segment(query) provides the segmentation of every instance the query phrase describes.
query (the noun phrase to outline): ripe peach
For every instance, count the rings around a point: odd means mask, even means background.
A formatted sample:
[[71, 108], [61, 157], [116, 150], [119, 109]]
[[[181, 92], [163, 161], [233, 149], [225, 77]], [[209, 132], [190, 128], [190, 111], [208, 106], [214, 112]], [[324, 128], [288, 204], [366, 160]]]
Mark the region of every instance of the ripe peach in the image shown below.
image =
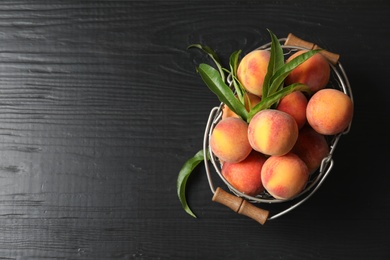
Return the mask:
[[249, 143], [247, 133], [248, 129], [248, 125], [245, 121], [240, 118], [228, 117], [218, 122], [212, 132], [210, 139], [210, 147], [213, 152], [221, 161], [226, 162], [238, 162], [243, 160], [249, 155], [252, 150], [252, 148]]
[[[249, 112], [251, 108], [252, 108], [258, 103], [261, 101], [261, 98], [255, 95], [248, 92], [247, 91], [244, 95], [245, 106], [247, 111]], [[222, 118], [231, 117], [240, 117], [232, 111], [229, 107], [224, 104], [222, 110]]]
[[264, 189], [261, 180], [261, 170], [263, 165], [267, 158], [262, 154], [255, 151], [252, 151], [243, 161], [236, 163], [229, 163], [225, 162], [222, 167], [221, 172], [225, 179], [236, 189], [241, 192], [250, 196], [255, 196], [261, 193]]
[[298, 136], [298, 127], [296, 122], [293, 117], [286, 113], [275, 109], [266, 109], [258, 112], [251, 120], [248, 127], [248, 136], [249, 142], [253, 149], [266, 155], [282, 155], [288, 153], [294, 145]]
[[245, 55], [238, 65], [237, 72], [237, 76], [240, 81], [244, 87], [247, 91], [258, 96], [262, 96], [262, 90], [264, 78], [266, 74], [268, 69], [268, 65], [270, 57], [270, 52], [266, 50], [254, 50]]
[[298, 138], [292, 150], [292, 152], [300, 157], [306, 164], [308, 168], [310, 174], [315, 172], [319, 167], [323, 159], [329, 154], [330, 148], [328, 144], [324, 135], [320, 134], [313, 129], [309, 125], [305, 125], [299, 132]]
[[327, 88], [328, 89], [323, 89], [315, 93], [310, 99], [308, 103], [306, 113], [308, 122], [314, 130], [321, 134], [328, 135], [332, 135], [340, 133], [346, 129], [349, 125], [352, 120], [353, 114], [353, 103], [350, 97], [346, 94], [340, 90]]
[[278, 110], [283, 111], [291, 115], [296, 121], [299, 129], [301, 129], [306, 123], [306, 109], [308, 101], [306, 97], [303, 93], [299, 91], [296, 91], [292, 93], [287, 95], [281, 99], [277, 107]]
[[282, 156], [272, 156], [267, 159], [262, 168], [261, 173], [261, 177], [264, 188], [274, 197], [278, 199], [290, 199], [299, 194], [304, 188], [308, 180], [309, 174], [308, 168], [304, 162], [296, 155], [292, 153], [287, 154]]
[[[307, 85], [313, 93], [324, 88], [328, 84], [330, 76], [330, 67], [328, 62], [325, 57], [318, 53], [316, 53], [311, 57], [297, 67], [289, 74], [285, 80], [285, 82], [287, 85], [295, 83], [302, 83]], [[290, 61], [301, 54], [306, 52], [306, 50], [300, 50], [295, 53], [288, 58], [286, 62]]]

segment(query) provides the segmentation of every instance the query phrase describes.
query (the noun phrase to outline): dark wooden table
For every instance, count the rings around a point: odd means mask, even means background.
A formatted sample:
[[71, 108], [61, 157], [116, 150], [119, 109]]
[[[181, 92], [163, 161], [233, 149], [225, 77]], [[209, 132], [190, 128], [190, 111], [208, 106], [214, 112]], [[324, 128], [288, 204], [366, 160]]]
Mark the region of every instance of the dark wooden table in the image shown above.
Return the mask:
[[[390, 259], [389, 132], [388, 121], [389, 115], [390, 5], [388, 0], [320, 1], [298, 0], [293, 2], [273, 1], [21, 1], [0, 2], [0, 259], [293, 259]], [[200, 43], [210, 46], [226, 61], [232, 52], [239, 49], [247, 52], [269, 41], [268, 27], [279, 37], [285, 37], [290, 32], [341, 55], [340, 59], [348, 75], [354, 94], [355, 114], [351, 132], [342, 138], [334, 155], [335, 166], [321, 188], [306, 202], [290, 213], [261, 225], [212, 201], [204, 167], [200, 167], [191, 175], [187, 188], [189, 205], [199, 218], [194, 219], [183, 211], [176, 193], [176, 178], [183, 163], [202, 147], [203, 132], [210, 110], [219, 104], [218, 99], [205, 86], [194, 68], [205, 57], [198, 51], [186, 49], [189, 44]]]

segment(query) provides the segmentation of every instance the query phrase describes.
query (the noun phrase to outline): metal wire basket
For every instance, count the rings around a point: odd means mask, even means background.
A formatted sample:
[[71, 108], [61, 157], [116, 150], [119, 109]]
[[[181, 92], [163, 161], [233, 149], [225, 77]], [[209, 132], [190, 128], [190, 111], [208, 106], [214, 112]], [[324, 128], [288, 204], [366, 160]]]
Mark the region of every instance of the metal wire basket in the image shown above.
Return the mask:
[[[330, 172], [334, 164], [332, 156], [341, 137], [350, 131], [351, 123], [343, 132], [333, 136], [326, 136], [329, 147], [329, 153], [322, 161], [319, 169], [310, 175], [308, 182], [303, 191], [294, 197], [288, 200], [275, 199], [266, 191], [256, 196], [250, 196], [239, 191], [232, 186], [224, 177], [221, 172], [221, 163], [209, 147], [209, 143], [212, 131], [216, 125], [222, 118], [222, 109], [224, 104], [222, 102], [218, 107], [214, 107], [211, 111], [208, 119], [204, 135], [203, 145], [205, 168], [210, 188], [213, 194], [213, 201], [223, 204], [238, 213], [252, 218], [262, 224], [266, 221], [275, 219], [289, 212], [299, 206], [313, 195], [322, 184]], [[327, 88], [333, 88], [338, 89], [347, 94], [353, 102], [352, 92], [348, 78], [343, 67], [339, 61], [339, 55], [331, 52], [322, 51], [322, 53], [328, 60], [331, 70], [331, 76]], [[313, 43], [307, 42], [291, 34], [286, 38], [279, 39], [286, 58], [297, 51], [301, 50], [318, 49], [319, 47]], [[269, 204], [287, 202], [285, 201], [295, 202], [270, 217], [269, 211], [252, 205], [256, 203], [264, 203]], [[217, 174], [227, 187], [231, 193], [226, 192], [220, 188], [215, 188], [212, 178], [210, 163]], [[271, 42], [257, 48], [258, 49], [270, 50]], [[231, 77], [228, 77], [227, 82], [231, 86]], [[210, 161], [206, 160], [209, 156]]]

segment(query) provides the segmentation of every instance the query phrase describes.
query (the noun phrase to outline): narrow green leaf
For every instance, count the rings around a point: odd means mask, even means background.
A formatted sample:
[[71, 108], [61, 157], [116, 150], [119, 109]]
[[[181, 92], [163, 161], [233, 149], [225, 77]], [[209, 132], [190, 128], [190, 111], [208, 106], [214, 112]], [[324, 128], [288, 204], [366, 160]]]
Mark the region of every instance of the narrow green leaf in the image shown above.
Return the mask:
[[270, 58], [266, 74], [263, 82], [263, 86], [262, 97], [265, 98], [270, 94], [270, 87], [272, 83], [272, 78], [275, 72], [284, 65], [284, 59], [283, 50], [281, 47], [279, 40], [276, 36], [272, 31], [268, 29], [271, 39], [271, 43]]
[[192, 44], [188, 46], [187, 49], [193, 48], [197, 48], [203, 51], [209, 55], [214, 62], [223, 80], [224, 82], [226, 78], [222, 67], [221, 62], [218, 56], [214, 51], [214, 50], [207, 46], [206, 46], [199, 44]]
[[240, 50], [233, 52], [230, 57], [230, 61], [229, 63], [231, 70], [231, 71], [235, 77], [237, 74], [238, 63], [239, 55], [240, 55], [242, 51]]
[[199, 44], [192, 44], [188, 46], [187, 49], [193, 48], [197, 48], [203, 51], [208, 54], [211, 58], [219, 63], [221, 63], [220, 60], [218, 56], [213, 49], [207, 46]]
[[275, 34], [270, 30], [268, 30], [270, 34], [271, 38], [271, 48], [273, 51], [274, 60], [273, 65], [274, 66], [273, 69], [274, 73], [276, 71], [284, 65], [284, 57], [283, 50], [280, 44], [279, 40]]
[[198, 164], [204, 160], [203, 151], [204, 150], [200, 150], [191, 158], [186, 161], [182, 167], [179, 173], [177, 180], [177, 193], [182, 206], [185, 211], [190, 215], [195, 218], [196, 218], [196, 216], [192, 211], [189, 206], [186, 199], [186, 187], [187, 181], [190, 175], [197, 166]]
[[247, 121], [248, 113], [245, 107], [236, 97], [233, 92], [229, 87], [223, 80], [217, 70], [216, 70], [211, 66], [207, 64], [199, 64], [198, 71], [202, 79], [212, 92], [216, 94], [220, 101], [227, 105], [232, 111], [238, 115], [244, 120]]
[[235, 90], [235, 92], [239, 101], [243, 104], [245, 104], [244, 101], [244, 95], [245, 91], [240, 87], [240, 84], [236, 78], [232, 77], [232, 83]]
[[268, 93], [271, 94], [279, 90], [285, 79], [290, 73], [290, 72], [315, 54], [321, 50], [310, 50], [296, 57], [287, 63], [286, 63], [275, 72], [271, 79], [271, 84]]
[[239, 81], [237, 77], [237, 72], [239, 56], [241, 52], [241, 50], [240, 50], [233, 52], [230, 57], [230, 63], [229, 61], [230, 68], [230, 72], [232, 79], [232, 83], [235, 90], [237, 96], [239, 100], [242, 104], [245, 104], [244, 97], [245, 90]]
[[295, 91], [300, 91], [310, 93], [310, 89], [307, 85], [299, 83], [294, 83], [274, 93], [263, 99], [256, 105], [251, 110], [248, 115], [248, 123], [252, 119], [255, 114], [262, 110], [270, 108], [271, 106], [277, 102], [282, 98], [287, 95]]

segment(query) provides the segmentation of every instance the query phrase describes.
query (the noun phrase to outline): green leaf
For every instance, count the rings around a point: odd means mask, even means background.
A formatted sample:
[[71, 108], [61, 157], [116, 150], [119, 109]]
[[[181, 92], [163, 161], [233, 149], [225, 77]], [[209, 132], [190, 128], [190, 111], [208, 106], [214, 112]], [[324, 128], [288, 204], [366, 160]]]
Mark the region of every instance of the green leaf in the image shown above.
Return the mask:
[[218, 56], [214, 51], [214, 50], [207, 46], [206, 46], [199, 44], [192, 44], [188, 46], [187, 49], [193, 48], [197, 48], [203, 51], [209, 55], [214, 62], [224, 82], [226, 80], [225, 75], [222, 67], [221, 62]]
[[274, 73], [276, 71], [284, 65], [284, 57], [283, 50], [280, 44], [279, 40], [275, 34], [270, 30], [268, 30], [270, 34], [271, 38], [271, 48], [273, 53], [271, 53], [273, 57], [273, 61], [272, 63]]
[[202, 79], [212, 92], [216, 94], [220, 101], [227, 105], [232, 111], [238, 115], [244, 120], [247, 121], [248, 113], [245, 107], [236, 97], [233, 92], [229, 87], [223, 80], [217, 70], [216, 70], [211, 66], [207, 64], [199, 64], [198, 71]]
[[248, 123], [252, 119], [255, 114], [262, 110], [270, 108], [273, 104], [277, 103], [280, 99], [289, 94], [295, 91], [300, 91], [310, 93], [310, 89], [307, 85], [299, 83], [294, 83], [274, 93], [263, 99], [255, 106], [252, 109], [249, 113], [248, 118]]
[[283, 50], [281, 47], [279, 40], [276, 36], [272, 31], [268, 29], [269, 33], [271, 37], [271, 43], [270, 58], [267, 70], [267, 72], [264, 79], [262, 97], [264, 98], [271, 94], [270, 90], [270, 86], [272, 83], [272, 77], [276, 71], [284, 65], [284, 59]]
[[195, 156], [187, 160], [182, 167], [179, 173], [177, 180], [177, 193], [180, 201], [183, 208], [187, 213], [195, 218], [196, 218], [196, 216], [192, 211], [189, 206], [186, 199], [186, 191], [185, 193], [187, 181], [190, 175], [197, 166], [198, 164], [204, 160], [204, 157], [203, 150], [199, 150], [195, 155]]
[[271, 81], [271, 84], [269, 88], [268, 93], [271, 94], [279, 90], [285, 79], [290, 73], [290, 72], [315, 54], [321, 50], [310, 50], [296, 57], [287, 63], [286, 63], [277, 70], [271, 78], [270, 83]]
[[240, 55], [242, 51], [240, 50], [233, 52], [230, 57], [230, 61], [229, 63], [232, 74], [235, 76], [237, 75], [238, 63], [239, 55]]
[[239, 56], [241, 52], [241, 50], [239, 50], [234, 52], [233, 52], [230, 57], [230, 63], [229, 61], [230, 69], [230, 73], [232, 81], [233, 86], [235, 90], [237, 96], [239, 100], [242, 104], [245, 104], [244, 98], [245, 90], [241, 83], [239, 81], [237, 77], [237, 72]]

